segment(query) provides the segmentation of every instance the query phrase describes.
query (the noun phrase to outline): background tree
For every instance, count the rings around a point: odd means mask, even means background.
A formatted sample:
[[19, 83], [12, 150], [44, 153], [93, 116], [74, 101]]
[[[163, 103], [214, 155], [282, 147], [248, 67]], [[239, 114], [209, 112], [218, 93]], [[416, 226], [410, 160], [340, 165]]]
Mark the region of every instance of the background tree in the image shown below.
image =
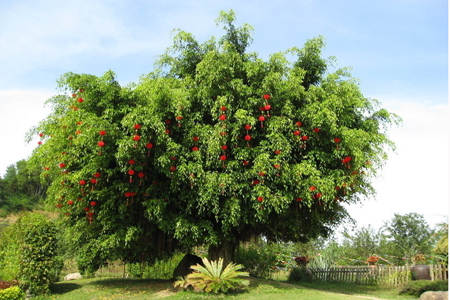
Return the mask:
[[29, 210], [38, 208], [42, 203], [45, 196], [48, 184], [44, 181], [41, 182], [39, 178], [42, 169], [35, 168], [25, 160], [21, 160], [10, 166], [6, 169], [4, 177], [0, 179], [0, 216], [13, 212], [17, 212], [21, 210]]
[[389, 249], [390, 254], [396, 257], [396, 264], [399, 265], [409, 262], [414, 263], [414, 256], [418, 254], [425, 254], [429, 255], [436, 241], [434, 234], [434, 230], [432, 230], [422, 215], [415, 213], [410, 213], [405, 215], [395, 214], [394, 215], [393, 219], [385, 223], [385, 232]]
[[448, 223], [441, 223], [436, 227], [438, 227], [435, 234], [435, 239], [438, 241], [433, 249], [433, 253], [437, 255], [441, 259], [444, 264], [448, 264]]
[[[43, 175], [51, 179], [48, 201], [66, 214], [74, 243], [82, 248], [80, 257], [83, 265], [93, 270], [108, 259], [121, 258], [128, 261], [148, 260], [177, 249], [201, 245], [208, 246], [210, 259], [221, 257], [231, 261], [238, 242], [262, 235], [270, 241], [305, 242], [312, 238], [327, 235], [348, 215], [342, 203], [356, 203], [373, 192], [370, 182], [386, 159], [385, 146], [393, 146], [386, 135], [385, 127], [397, 121], [397, 117], [378, 107], [378, 102], [363, 96], [356, 82], [344, 68], [326, 75], [326, 60], [318, 58], [324, 43], [322, 38], [311, 39], [302, 49], [293, 48], [286, 52], [272, 54], [267, 62], [262, 60], [254, 53], [246, 53], [245, 49], [251, 42], [251, 26], [234, 27], [235, 14], [221, 12], [217, 22], [224, 25], [226, 34], [220, 39], [211, 39], [201, 44], [190, 34], [180, 30], [174, 39], [174, 44], [159, 60], [155, 71], [141, 78], [140, 83], [127, 87], [120, 87], [111, 71], [101, 77], [68, 73], [61, 78], [59, 85], [63, 93], [50, 99], [54, 112], [35, 129], [34, 134], [42, 133], [44, 142], [34, 153], [33, 162], [45, 168]], [[298, 59], [293, 62], [288, 60], [292, 55]]]
[[383, 237], [381, 229], [377, 231], [371, 225], [355, 229], [354, 232], [346, 232], [343, 234], [344, 238], [342, 242], [342, 247], [344, 250], [343, 256], [350, 259], [347, 263], [354, 264], [358, 262], [362, 264], [366, 264], [367, 259], [371, 256], [377, 256], [381, 255], [382, 247], [381, 248]]

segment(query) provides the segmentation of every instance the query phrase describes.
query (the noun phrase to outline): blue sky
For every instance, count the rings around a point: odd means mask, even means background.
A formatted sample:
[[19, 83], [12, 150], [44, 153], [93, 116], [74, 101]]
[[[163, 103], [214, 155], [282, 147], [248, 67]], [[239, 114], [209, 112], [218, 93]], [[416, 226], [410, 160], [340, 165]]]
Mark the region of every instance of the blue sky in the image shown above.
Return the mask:
[[449, 186], [448, 140], [448, 2], [441, 0], [340, 0], [280, 0], [276, 1], [200, 0], [177, 1], [173, 0], [115, 0], [79, 1], [55, 0], [17, 0], [0, 2], [0, 134], [1, 145], [0, 174], [11, 164], [28, 156], [36, 142], [26, 145], [23, 138], [27, 130], [50, 112], [42, 106], [45, 100], [56, 93], [56, 79], [66, 72], [85, 73], [100, 75], [111, 68], [123, 85], [137, 81], [140, 75], [151, 72], [155, 59], [171, 44], [172, 30], [178, 28], [190, 32], [201, 42], [213, 35], [220, 36], [223, 32], [215, 24], [219, 11], [233, 9], [237, 14], [237, 24], [247, 23], [254, 27], [252, 46], [248, 50], [257, 52], [265, 60], [270, 54], [296, 46], [301, 47], [307, 39], [322, 35], [326, 41], [324, 56], [335, 56], [339, 67], [353, 67], [352, 75], [359, 79], [362, 92], [368, 97], [376, 98], [388, 109], [400, 115], [404, 120], [403, 126], [391, 129], [390, 136], [398, 146], [397, 154], [393, 153], [376, 185], [379, 195], [362, 206], [352, 207], [351, 211], [359, 224], [380, 226], [383, 220], [390, 219], [394, 213], [420, 212], [427, 215], [430, 222], [447, 221], [443, 215], [448, 215]]

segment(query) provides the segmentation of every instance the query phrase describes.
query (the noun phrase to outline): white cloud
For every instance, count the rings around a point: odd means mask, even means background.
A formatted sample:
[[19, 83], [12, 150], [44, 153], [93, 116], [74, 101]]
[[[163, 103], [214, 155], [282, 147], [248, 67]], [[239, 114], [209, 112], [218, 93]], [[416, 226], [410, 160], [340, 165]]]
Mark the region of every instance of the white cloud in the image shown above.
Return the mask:
[[150, 17], [145, 35], [139, 27], [133, 26], [132, 20], [120, 18], [121, 11], [106, 1], [96, 1], [87, 3], [87, 1], [60, 1], [42, 0], [31, 3], [27, 1], [18, 2], [1, 15], [4, 30], [0, 31], [0, 44], [2, 51], [0, 55], [0, 62], [5, 70], [9, 71], [1, 76], [23, 73], [41, 67], [51, 68], [63, 65], [71, 66], [91, 57], [113, 58], [142, 51], [159, 52], [167, 46], [160, 44], [164, 37], [169, 38], [168, 32], [158, 31], [159, 27]]
[[430, 106], [414, 102], [389, 101], [385, 106], [389, 110], [401, 116], [403, 120], [403, 126], [389, 130], [389, 136], [396, 144], [397, 148], [396, 153], [391, 153], [388, 162], [381, 172], [382, 176], [374, 181], [374, 186], [377, 191], [376, 199], [349, 208], [352, 217], [356, 219], [359, 225], [366, 226], [370, 224], [377, 228], [393, 217], [394, 213], [403, 214], [414, 212], [424, 215], [427, 221], [432, 225], [441, 222], [447, 221], [449, 208], [449, 132], [448, 125], [449, 107], [445, 104]]
[[32, 151], [37, 145], [37, 140], [27, 144], [25, 141], [25, 135], [32, 127], [37, 125], [42, 120], [50, 113], [50, 109], [44, 107], [43, 103], [55, 93], [47, 91], [21, 90], [7, 90], [5, 91], [0, 91], [0, 105], [2, 108], [0, 112], [0, 129], [1, 127], [0, 140], [1, 145], [0, 152], [0, 175], [4, 174], [6, 167], [20, 160], [28, 158]]

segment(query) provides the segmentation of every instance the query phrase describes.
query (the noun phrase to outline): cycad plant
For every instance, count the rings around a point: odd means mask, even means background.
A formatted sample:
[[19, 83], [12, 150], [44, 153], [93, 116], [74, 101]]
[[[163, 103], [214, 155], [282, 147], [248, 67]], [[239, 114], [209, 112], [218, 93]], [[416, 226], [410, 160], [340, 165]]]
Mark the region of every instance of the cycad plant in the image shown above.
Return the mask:
[[185, 278], [181, 278], [173, 284], [176, 287], [188, 288], [190, 286], [196, 291], [200, 291], [217, 293], [221, 292], [225, 293], [231, 290], [236, 290], [248, 286], [250, 281], [242, 278], [250, 275], [246, 272], [240, 271], [244, 267], [239, 264], [229, 263], [223, 270], [223, 259], [221, 258], [217, 261], [210, 261], [206, 258], [202, 258], [204, 267], [198, 264], [190, 267], [195, 271]]

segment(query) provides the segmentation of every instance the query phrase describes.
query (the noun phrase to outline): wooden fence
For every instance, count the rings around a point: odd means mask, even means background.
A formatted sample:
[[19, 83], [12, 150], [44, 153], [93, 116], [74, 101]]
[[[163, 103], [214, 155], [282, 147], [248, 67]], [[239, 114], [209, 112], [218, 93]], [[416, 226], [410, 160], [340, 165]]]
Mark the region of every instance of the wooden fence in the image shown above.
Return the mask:
[[[410, 266], [348, 266], [344, 267], [338, 267], [326, 269], [318, 268], [310, 268], [312, 280], [332, 282], [341, 282], [372, 285], [379, 285], [396, 286], [404, 284], [411, 280], [410, 270]], [[448, 270], [447, 266], [441, 265], [430, 265], [430, 270], [431, 280], [448, 280]]]

